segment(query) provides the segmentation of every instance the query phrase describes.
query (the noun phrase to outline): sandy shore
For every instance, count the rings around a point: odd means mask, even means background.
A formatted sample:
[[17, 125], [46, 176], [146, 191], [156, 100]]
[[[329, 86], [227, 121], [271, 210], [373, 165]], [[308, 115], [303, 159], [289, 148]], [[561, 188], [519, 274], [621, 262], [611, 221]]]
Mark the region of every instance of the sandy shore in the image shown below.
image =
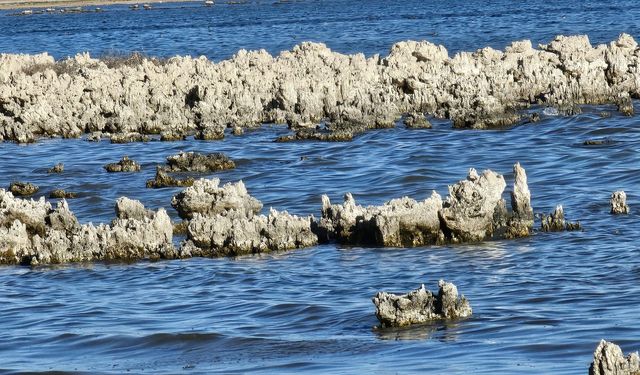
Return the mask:
[[37, 8], [76, 7], [80, 6], [84, 7], [123, 4], [163, 3], [182, 2], [200, 2], [195, 0], [173, 0], [169, 1], [157, 0], [82, 0], [57, 0], [27, 1], [5, 0], [0, 0], [0, 10], [14, 9]]

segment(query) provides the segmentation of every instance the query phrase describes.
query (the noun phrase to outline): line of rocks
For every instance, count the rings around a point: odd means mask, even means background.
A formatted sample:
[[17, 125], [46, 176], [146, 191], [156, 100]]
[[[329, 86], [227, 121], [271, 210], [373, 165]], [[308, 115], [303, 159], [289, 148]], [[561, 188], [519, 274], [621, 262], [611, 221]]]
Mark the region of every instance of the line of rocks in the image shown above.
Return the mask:
[[[240, 51], [230, 59], [215, 63], [203, 57], [174, 57], [161, 64], [145, 59], [138, 64], [113, 67], [84, 53], [70, 59], [56, 62], [48, 54], [30, 55], [0, 54], [0, 140], [30, 142], [41, 136], [77, 137], [87, 133], [109, 135], [112, 142], [147, 141], [153, 133], [167, 140], [182, 139], [185, 134], [194, 134], [199, 139], [222, 139], [226, 127], [237, 129], [257, 127], [265, 123], [286, 123], [296, 130], [326, 124], [327, 130], [351, 133], [373, 128], [390, 127], [405, 113], [407, 126], [425, 127], [424, 114], [450, 119], [456, 128], [488, 128], [512, 125], [524, 119], [518, 111], [533, 104], [557, 107], [560, 113], [576, 113], [578, 105], [612, 103], [624, 114], [631, 115], [634, 111], [631, 98], [639, 98], [640, 50], [631, 35], [622, 34], [616, 41], [592, 47], [587, 36], [559, 36], [536, 50], [528, 40], [513, 42], [503, 52], [488, 47], [472, 52], [461, 52], [450, 58], [445, 47], [427, 42], [406, 41], [395, 44], [387, 56], [344, 55], [332, 51], [321, 43], [303, 43], [274, 57], [265, 51]], [[298, 134], [302, 137], [331, 140], [348, 139], [345, 134], [337, 138], [315, 132]]]

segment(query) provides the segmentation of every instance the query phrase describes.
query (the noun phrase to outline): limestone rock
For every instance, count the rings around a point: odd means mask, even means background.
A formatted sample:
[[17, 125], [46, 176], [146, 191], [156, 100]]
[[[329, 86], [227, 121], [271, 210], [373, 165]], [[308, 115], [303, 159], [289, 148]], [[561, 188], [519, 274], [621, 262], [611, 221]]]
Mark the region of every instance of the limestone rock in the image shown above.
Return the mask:
[[49, 198], [58, 199], [72, 199], [77, 198], [77, 193], [65, 191], [64, 189], [55, 189], [50, 193]]
[[534, 222], [533, 210], [531, 204], [531, 195], [528, 187], [526, 171], [522, 168], [520, 164], [516, 163], [513, 168], [514, 176], [514, 186], [511, 195], [511, 199], [512, 215], [509, 221], [506, 236], [510, 238], [525, 237], [531, 234]]
[[445, 202], [443, 208], [439, 212], [439, 216], [442, 223], [445, 236], [449, 237], [454, 242], [480, 241], [493, 235], [496, 228], [494, 220], [494, 213], [499, 206], [506, 184], [503, 177], [490, 170], [485, 171], [479, 176], [475, 170], [471, 169], [466, 180], [461, 181], [454, 185], [449, 187], [449, 196]]
[[143, 220], [145, 218], [154, 219], [155, 212], [151, 210], [146, 209], [143, 204], [139, 201], [130, 199], [126, 197], [121, 197], [116, 200], [115, 212], [118, 219], [130, 219]]
[[64, 164], [62, 163], [57, 163], [57, 164], [52, 167], [53, 168], [48, 169], [48, 173], [63, 173], [64, 169]]
[[210, 172], [231, 169], [235, 168], [235, 163], [222, 153], [217, 153], [203, 154], [191, 152], [181, 152], [177, 154], [167, 157], [167, 162], [168, 166], [164, 169], [169, 172], [183, 172], [187, 171], [204, 172]]
[[252, 215], [260, 212], [262, 208], [262, 203], [253, 197], [249, 195], [243, 182], [230, 183], [220, 186], [220, 180], [216, 178], [211, 179], [200, 179], [194, 182], [192, 186], [184, 190], [173, 197], [171, 204], [182, 218], [190, 219], [197, 213], [210, 216], [219, 214], [225, 216], [230, 214], [234, 214], [250, 218]]
[[620, 347], [613, 343], [601, 340], [594, 353], [593, 361], [590, 366], [589, 371], [589, 375], [636, 375], [640, 373], [640, 358], [637, 352], [632, 353], [625, 357]]
[[626, 203], [626, 193], [623, 191], [616, 191], [612, 193], [610, 200], [611, 214], [629, 214], [629, 207]]
[[541, 231], [546, 232], [569, 231], [578, 230], [582, 229], [580, 222], [569, 222], [565, 220], [564, 211], [562, 205], [558, 205], [552, 213], [548, 215], [543, 215], [541, 221]]
[[110, 163], [104, 166], [105, 170], [108, 172], [137, 172], [141, 170], [141, 166], [135, 160], [129, 159], [129, 157], [125, 155], [119, 162], [115, 163]]
[[472, 313], [472, 309], [467, 299], [463, 296], [459, 297], [457, 288], [454, 284], [439, 280], [439, 291], [437, 295], [425, 289], [424, 285], [415, 290], [403, 295], [398, 295], [385, 292], [379, 292], [371, 299], [376, 307], [376, 316], [383, 327], [398, 327], [424, 323], [441, 319], [456, 319], [469, 317]]
[[185, 187], [192, 186], [195, 181], [193, 177], [188, 177], [183, 179], [179, 179], [171, 176], [159, 165], [156, 169], [156, 174], [154, 178], [155, 179], [147, 180], [146, 185], [147, 188], [153, 188], [176, 187]]
[[31, 183], [25, 182], [16, 182], [18, 181], [10, 183], [9, 189], [14, 195], [19, 196], [29, 196], [35, 194], [39, 189], [39, 187]]

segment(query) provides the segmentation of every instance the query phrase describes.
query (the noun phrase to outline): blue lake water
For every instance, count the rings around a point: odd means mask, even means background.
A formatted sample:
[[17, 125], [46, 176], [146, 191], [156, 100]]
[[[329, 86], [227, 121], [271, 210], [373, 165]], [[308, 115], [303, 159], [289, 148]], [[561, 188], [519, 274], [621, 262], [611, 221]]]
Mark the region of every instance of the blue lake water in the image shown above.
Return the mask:
[[[237, 169], [213, 174], [226, 182], [240, 179], [265, 206], [319, 216], [323, 192], [339, 203], [344, 192], [352, 192], [360, 204], [376, 204], [405, 195], [423, 200], [434, 190], [445, 196], [449, 185], [465, 177], [468, 168], [494, 169], [512, 183], [511, 167], [517, 160], [527, 169], [534, 211], [547, 213], [562, 203], [569, 219], [582, 221], [584, 232], [540, 233], [525, 239], [468, 245], [399, 249], [351, 248], [331, 244], [290, 252], [225, 259], [195, 259], [127, 264], [105, 263], [46, 267], [0, 267], [0, 372], [58, 371], [84, 373], [447, 373], [585, 374], [598, 341], [603, 338], [620, 343], [625, 351], [640, 350], [639, 312], [640, 298], [640, 225], [640, 131], [637, 118], [620, 116], [612, 107], [583, 107], [583, 113], [572, 117], [543, 117], [540, 122], [500, 131], [453, 130], [446, 121], [435, 121], [432, 130], [385, 129], [368, 132], [349, 143], [273, 143], [274, 138], [287, 132], [285, 126], [269, 126], [221, 141], [154, 142], [118, 145], [54, 139], [24, 146], [7, 143], [0, 145], [0, 187], [14, 180], [32, 181], [41, 187], [40, 196], [60, 186], [81, 195], [68, 203], [82, 222], [107, 222], [114, 217], [114, 200], [122, 194], [155, 208], [164, 207], [177, 219], [169, 200], [179, 189], [145, 189], [144, 184], [164, 158], [179, 151], [224, 152], [237, 162]], [[0, 52], [48, 52], [59, 58], [87, 50], [95, 54], [111, 51], [143, 51], [152, 55], [203, 54], [215, 59], [227, 58], [240, 48], [263, 48], [275, 53], [304, 40], [322, 41], [340, 52], [386, 53], [393, 42], [409, 39], [426, 39], [446, 45], [450, 51], [474, 49], [489, 45], [500, 48], [512, 40], [527, 38], [543, 43], [557, 34], [588, 33], [593, 42], [608, 42], [624, 31], [639, 36], [640, 8], [632, 1], [571, 1], [556, 5], [538, 0], [516, 5], [506, 1], [466, 2], [452, 0], [423, 2], [349, 1], [263, 2], [205, 8], [198, 3], [154, 4], [154, 10], [133, 12], [125, 6], [104, 7], [104, 13], [12, 16], [0, 11]], [[434, 290], [440, 278], [454, 282], [469, 299], [475, 313], [470, 319], [403, 329], [377, 330], [371, 297], [379, 290], [405, 292], [422, 284]], [[108, 174], [101, 167], [126, 155], [142, 163], [142, 173]], [[628, 216], [610, 216], [608, 202], [611, 191], [625, 189], [632, 211]], [[585, 140], [609, 137], [615, 142], [600, 146], [583, 146]], [[57, 162], [65, 163], [65, 173], [49, 176], [45, 170]], [[611, 118], [600, 117], [601, 111], [611, 111]]]

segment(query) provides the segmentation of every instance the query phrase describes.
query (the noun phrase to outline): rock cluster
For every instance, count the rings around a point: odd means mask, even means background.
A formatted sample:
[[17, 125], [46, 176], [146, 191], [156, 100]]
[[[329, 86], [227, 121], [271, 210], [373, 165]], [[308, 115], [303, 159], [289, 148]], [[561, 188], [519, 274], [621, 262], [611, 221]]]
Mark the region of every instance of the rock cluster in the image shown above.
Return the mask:
[[614, 191], [611, 196], [610, 201], [611, 211], [610, 209], [611, 214], [628, 214], [630, 210], [628, 205], [626, 203], [626, 193], [623, 191]]
[[169, 172], [211, 172], [231, 169], [235, 169], [235, 163], [225, 155], [221, 153], [202, 154], [193, 152], [181, 152], [177, 154], [167, 157], [167, 166], [163, 169]]
[[541, 231], [544, 232], [572, 231], [582, 229], [580, 222], [570, 222], [565, 220], [564, 211], [562, 205], [558, 205], [553, 212], [548, 215], [543, 215], [541, 219]]
[[454, 127], [483, 128], [506, 126], [524, 119], [517, 111], [532, 104], [555, 107], [562, 113], [570, 113], [583, 104], [615, 103], [622, 113], [634, 113], [632, 98], [639, 96], [637, 83], [640, 78], [640, 51], [631, 35], [623, 34], [608, 45], [592, 46], [587, 36], [558, 36], [548, 44], [533, 48], [529, 40], [513, 42], [503, 51], [487, 48], [471, 52], [460, 52], [451, 58], [445, 47], [426, 42], [407, 41], [394, 44], [387, 56], [344, 55], [332, 51], [323, 44], [303, 43], [274, 57], [265, 51], [240, 51], [230, 59], [216, 63], [203, 58], [175, 57], [161, 63], [142, 58], [134, 64], [110, 64], [83, 54], [57, 63], [48, 55], [0, 54], [0, 139], [27, 143], [40, 136], [78, 137], [85, 133], [103, 133], [111, 136], [112, 142], [147, 141], [149, 134], [160, 134], [163, 139], [182, 139], [186, 133], [201, 139], [221, 139], [227, 126], [237, 129], [257, 127], [264, 123], [288, 123], [293, 129], [312, 128], [326, 122], [331, 130], [382, 128], [391, 126], [407, 112], [407, 125], [424, 127], [423, 114], [452, 120]]
[[172, 241], [172, 224], [167, 214], [162, 208], [154, 213], [152, 218], [146, 217], [129, 218], [118, 217], [109, 225], [80, 224], [63, 198], [55, 208], [42, 197], [39, 201], [16, 198], [10, 193], [0, 189], [0, 264], [25, 264], [30, 265], [103, 260], [131, 260], [147, 258], [173, 258], [177, 256]]
[[440, 319], [454, 319], [471, 317], [472, 309], [467, 299], [463, 296], [458, 296], [458, 289], [454, 284], [439, 280], [439, 293], [435, 295], [430, 291], [425, 289], [424, 284], [420, 288], [403, 295], [398, 295], [385, 292], [378, 292], [372, 300], [376, 308], [376, 316], [383, 327], [398, 327], [418, 324]]
[[589, 375], [636, 375], [640, 373], [640, 358], [637, 352], [632, 353], [625, 357], [620, 347], [613, 343], [601, 340], [594, 353], [593, 361], [590, 366], [589, 371]]
[[335, 239], [343, 243], [401, 247], [410, 247], [450, 242], [455, 243], [481, 241], [485, 239], [506, 237], [510, 238], [530, 235], [533, 224], [533, 215], [525, 171], [518, 163], [514, 167], [515, 181], [511, 198], [513, 211], [509, 213], [502, 197], [506, 184], [502, 176], [488, 170], [479, 175], [474, 169], [470, 170], [467, 179], [449, 187], [449, 195], [445, 201], [435, 192], [427, 200], [417, 201], [406, 197], [392, 200], [381, 206], [364, 207], [357, 205], [351, 194], [346, 194], [342, 205], [332, 205], [328, 197], [323, 195], [322, 216], [318, 224], [319, 238], [324, 241]]
[[141, 166], [135, 160], [129, 159], [129, 157], [125, 155], [119, 162], [115, 163], [110, 163], [104, 166], [105, 170], [112, 173], [117, 172], [137, 172], [141, 170]]
[[181, 217], [189, 219], [187, 230], [187, 238], [181, 249], [181, 256], [228, 256], [307, 247], [317, 244], [317, 237], [312, 230], [313, 217], [300, 217], [271, 209], [268, 215], [261, 215], [262, 203], [249, 195], [242, 181], [221, 186], [219, 179], [201, 179], [172, 199], [172, 206], [177, 209]]

